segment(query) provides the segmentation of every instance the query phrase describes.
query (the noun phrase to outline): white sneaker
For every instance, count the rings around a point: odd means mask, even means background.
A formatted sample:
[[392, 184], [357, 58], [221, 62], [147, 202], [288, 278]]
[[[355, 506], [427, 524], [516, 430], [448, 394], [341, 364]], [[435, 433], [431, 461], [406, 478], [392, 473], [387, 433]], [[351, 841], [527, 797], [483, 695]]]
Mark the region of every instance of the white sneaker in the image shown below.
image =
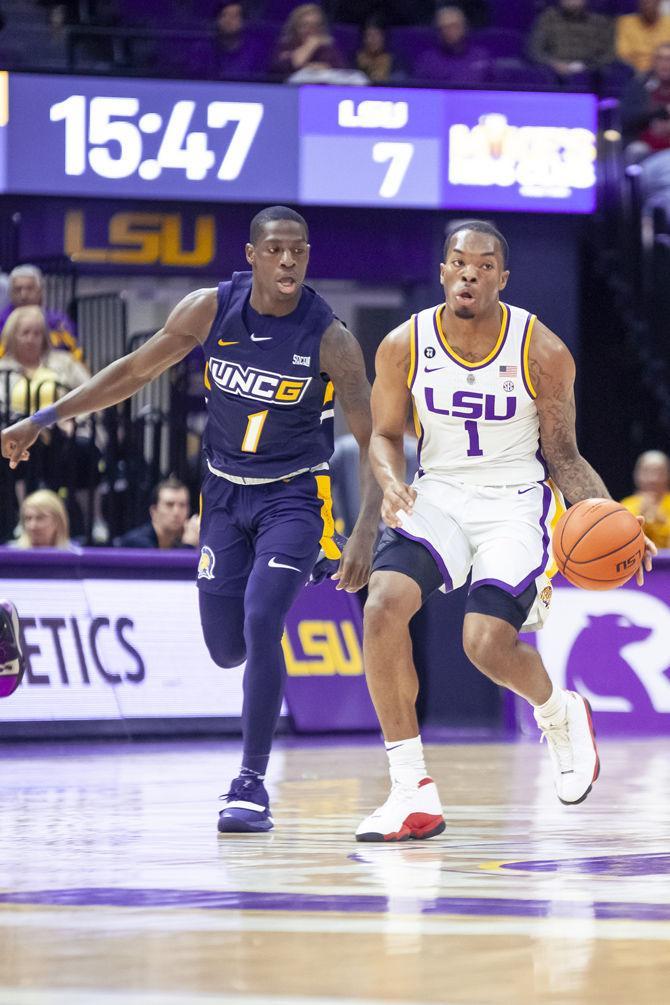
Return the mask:
[[357, 841], [405, 841], [411, 839], [426, 839], [442, 833], [446, 826], [436, 785], [431, 778], [426, 777], [413, 787], [394, 782], [389, 796], [385, 803], [364, 820], [359, 826], [355, 835]]
[[546, 740], [551, 758], [556, 792], [560, 801], [565, 804], [578, 804], [587, 797], [600, 772], [600, 765], [591, 715], [591, 709], [588, 701], [575, 692], [566, 690], [567, 716], [563, 722], [551, 723], [534, 714], [542, 735], [542, 740]]

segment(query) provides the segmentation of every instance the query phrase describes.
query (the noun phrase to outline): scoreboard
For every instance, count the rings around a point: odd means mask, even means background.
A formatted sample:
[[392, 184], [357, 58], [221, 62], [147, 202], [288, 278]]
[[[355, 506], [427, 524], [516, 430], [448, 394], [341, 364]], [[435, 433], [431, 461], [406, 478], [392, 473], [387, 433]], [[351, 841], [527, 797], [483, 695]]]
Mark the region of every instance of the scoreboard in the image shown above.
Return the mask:
[[10, 193], [212, 202], [285, 202], [317, 205], [588, 213], [596, 207], [596, 98], [587, 94], [431, 90], [400, 88], [263, 85], [33, 75], [4, 73], [0, 75], [4, 112], [0, 125], [0, 190]]

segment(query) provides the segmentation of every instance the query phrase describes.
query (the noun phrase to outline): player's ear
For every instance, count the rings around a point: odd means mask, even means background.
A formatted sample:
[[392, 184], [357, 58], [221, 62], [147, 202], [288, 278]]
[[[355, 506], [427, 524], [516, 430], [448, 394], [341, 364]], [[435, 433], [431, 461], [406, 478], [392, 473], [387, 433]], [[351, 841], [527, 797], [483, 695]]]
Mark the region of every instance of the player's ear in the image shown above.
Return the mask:
[[444, 283], [444, 279], [446, 267], [446, 263], [440, 263], [440, 268], [439, 272], [440, 278], [440, 283], [442, 284]]
[[509, 269], [502, 272], [500, 281], [499, 286], [499, 290], [502, 291], [506, 287], [509, 277], [510, 273]]
[[245, 246], [245, 256], [248, 264], [253, 265], [254, 259], [254, 252], [255, 250], [253, 244], [247, 243]]

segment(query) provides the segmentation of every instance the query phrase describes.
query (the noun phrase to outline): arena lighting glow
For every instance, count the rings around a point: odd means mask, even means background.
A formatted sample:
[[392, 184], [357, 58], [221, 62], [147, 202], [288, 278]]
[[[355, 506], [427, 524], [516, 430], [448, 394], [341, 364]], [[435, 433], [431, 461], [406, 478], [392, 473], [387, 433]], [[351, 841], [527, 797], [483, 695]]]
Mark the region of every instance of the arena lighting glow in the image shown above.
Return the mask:
[[0, 130], [0, 190], [14, 193], [205, 201], [276, 201], [308, 204], [589, 213], [595, 208], [596, 172], [596, 101], [593, 95], [480, 91], [447, 91], [385, 88], [253, 85], [8, 74], [8, 120]]

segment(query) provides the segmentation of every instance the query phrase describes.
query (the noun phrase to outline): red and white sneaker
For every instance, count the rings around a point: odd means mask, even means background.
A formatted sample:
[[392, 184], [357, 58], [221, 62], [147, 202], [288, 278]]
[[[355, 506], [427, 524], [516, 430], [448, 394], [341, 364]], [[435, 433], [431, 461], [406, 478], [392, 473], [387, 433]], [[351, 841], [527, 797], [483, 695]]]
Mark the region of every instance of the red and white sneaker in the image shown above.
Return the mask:
[[589, 793], [600, 772], [600, 765], [591, 714], [591, 709], [587, 700], [575, 692], [566, 690], [567, 716], [562, 722], [553, 723], [534, 715], [542, 734], [542, 740], [546, 740], [552, 764], [556, 792], [560, 801], [566, 805], [582, 803]]
[[393, 783], [390, 794], [386, 802], [363, 821], [356, 831], [356, 840], [370, 842], [377, 841], [392, 842], [425, 839], [438, 835], [444, 831], [446, 826], [436, 785], [431, 778], [425, 777], [414, 787]]

